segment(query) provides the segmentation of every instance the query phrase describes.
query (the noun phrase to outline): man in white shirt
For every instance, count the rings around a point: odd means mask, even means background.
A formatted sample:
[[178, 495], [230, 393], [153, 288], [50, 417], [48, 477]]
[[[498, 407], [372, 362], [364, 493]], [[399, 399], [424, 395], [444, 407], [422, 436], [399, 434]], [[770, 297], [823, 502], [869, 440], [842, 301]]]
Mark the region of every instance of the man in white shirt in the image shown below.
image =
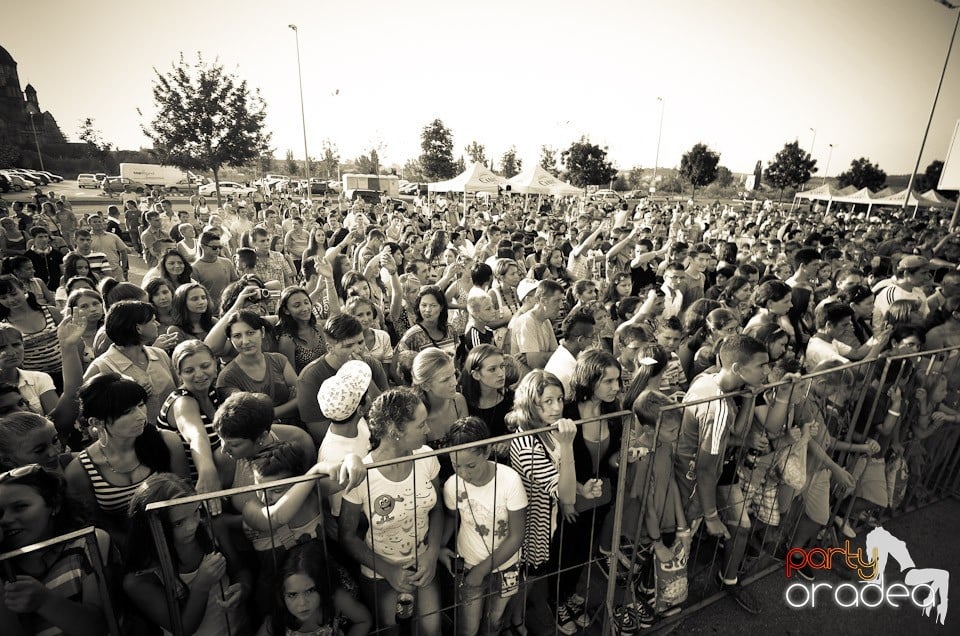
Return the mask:
[[597, 346], [596, 329], [596, 322], [593, 316], [585, 311], [579, 310], [567, 316], [563, 324], [563, 342], [551, 356], [544, 369], [558, 377], [563, 385], [565, 400], [569, 402], [573, 400], [571, 385], [578, 356], [582, 351]]
[[889, 280], [881, 281], [874, 286], [874, 292], [876, 296], [873, 315], [873, 324], [875, 329], [881, 326], [884, 316], [894, 301], [904, 299], [917, 301], [918, 307], [917, 311], [920, 318], [926, 318], [928, 310], [923, 286], [931, 283], [933, 274], [927, 259], [921, 256], [909, 255], [903, 257], [897, 265], [895, 276]]
[[518, 356], [529, 369], [544, 368], [553, 353], [559, 346], [556, 339], [551, 321], [559, 317], [563, 306], [563, 289], [557, 282], [543, 279], [538, 285], [535, 294], [537, 302], [533, 309], [517, 318], [515, 325], [512, 329], [516, 336]]

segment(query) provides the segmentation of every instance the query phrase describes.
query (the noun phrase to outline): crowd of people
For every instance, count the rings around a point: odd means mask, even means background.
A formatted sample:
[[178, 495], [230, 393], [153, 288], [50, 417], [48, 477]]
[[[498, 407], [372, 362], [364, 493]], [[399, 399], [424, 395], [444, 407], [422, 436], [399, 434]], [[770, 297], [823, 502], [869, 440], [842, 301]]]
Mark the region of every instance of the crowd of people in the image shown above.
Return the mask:
[[[213, 212], [199, 196], [177, 206], [156, 191], [101, 212], [76, 213], [66, 198], [39, 193], [28, 203], [0, 201], [0, 554], [94, 525], [96, 549], [82, 538], [13, 556], [1, 562], [0, 632], [6, 634], [104, 634], [107, 626], [101, 586], [108, 586], [124, 633], [243, 634], [362, 634], [416, 624], [419, 634], [571, 634], [588, 627], [600, 608], [591, 596], [588, 561], [600, 559], [623, 592], [618, 617], [643, 629], [683, 606], [683, 573], [695, 535], [720, 542], [715, 579], [750, 614], [762, 611], [754, 593], [739, 583], [751, 558], [811, 545], [826, 527], [852, 537], [910, 496], [925, 497], [923, 473], [941, 433], [960, 422], [960, 412], [948, 396], [958, 376], [944, 371], [960, 344], [960, 233], [935, 211], [916, 221], [898, 209], [866, 215], [843, 209], [651, 202], [608, 209], [577, 198], [530, 201], [518, 196], [466, 202], [419, 200], [407, 212], [326, 198], [307, 201], [270, 193], [230, 200]], [[129, 280], [133, 254], [149, 267], [139, 284]], [[150, 528], [149, 517], [158, 514], [166, 544], [158, 547]], [[227, 497], [186, 498], [253, 485]], [[625, 513], [616, 535], [614, 505], [619, 500]], [[92, 562], [105, 563], [107, 581], [98, 580]], [[173, 591], [163, 559], [173, 563]]]

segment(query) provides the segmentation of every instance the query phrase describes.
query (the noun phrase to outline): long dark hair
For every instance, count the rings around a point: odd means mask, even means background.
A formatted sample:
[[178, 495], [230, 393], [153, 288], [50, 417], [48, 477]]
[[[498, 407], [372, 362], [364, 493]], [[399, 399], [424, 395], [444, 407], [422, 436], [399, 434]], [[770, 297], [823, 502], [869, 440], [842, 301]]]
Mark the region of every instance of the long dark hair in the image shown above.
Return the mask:
[[62, 266], [62, 274], [60, 282], [61, 286], [66, 286], [66, 284], [72, 277], [80, 275], [77, 272], [77, 263], [82, 261], [87, 263], [88, 269], [87, 278], [94, 279], [94, 273], [87, 258], [79, 253], [71, 252], [64, 258]]
[[205, 310], [200, 316], [198, 321], [201, 328], [208, 333], [213, 327], [215, 323], [213, 316], [214, 300], [202, 284], [194, 282], [189, 282], [178, 287], [174, 293], [171, 308], [173, 323], [188, 334], [193, 335], [193, 326], [189, 310], [186, 305], [189, 294], [196, 289], [202, 289], [207, 296], [207, 306]]
[[[28, 306], [35, 311], [42, 312], [42, 308], [33, 293], [27, 290], [21, 281], [15, 275], [9, 274], [0, 276], [0, 296], [4, 296], [12, 292], [15, 288], [25, 292]], [[9, 317], [10, 313], [9, 309], [0, 303], [0, 320], [5, 320]]]
[[[26, 470], [24, 475], [16, 476], [10, 476], [2, 483], [6, 485], [20, 485], [32, 488], [40, 495], [51, 512], [51, 537], [73, 531], [88, 525], [88, 519], [81, 504], [68, 495], [66, 480], [62, 475], [34, 464], [35, 468]], [[5, 541], [0, 537], [0, 547], [6, 551]]]
[[[289, 312], [286, 306], [287, 303], [294, 294], [300, 293], [304, 294], [313, 307], [313, 301], [307, 291], [301, 287], [297, 286], [289, 286], [283, 290], [279, 299], [277, 312], [280, 331], [289, 335], [295, 339], [299, 339], [299, 325]], [[311, 311], [308, 323], [312, 328], [317, 329], [317, 319], [315, 313]]]
[[[197, 494], [189, 482], [181, 476], [167, 472], [160, 472], [150, 476], [138, 487], [128, 505], [129, 528], [125, 554], [123, 561], [124, 572], [133, 572], [146, 569], [157, 564], [159, 559], [150, 529], [148, 514], [159, 514], [163, 533], [176, 571], [179, 565], [179, 559], [173, 545], [172, 529], [167, 516], [167, 509], [158, 513], [147, 513], [146, 508], [152, 503], [187, 497]], [[205, 553], [211, 553], [214, 549], [213, 539], [207, 524], [199, 524], [197, 531], [198, 542]]]
[[[83, 384], [77, 392], [80, 403], [80, 420], [83, 425], [90, 426], [89, 419], [94, 418], [103, 422], [107, 426], [136, 406], [146, 403], [148, 395], [144, 388], [132, 380], [115, 373], [101, 373], [92, 377]], [[171, 458], [170, 451], [154, 423], [148, 422], [141, 433], [134, 442], [135, 453], [141, 462], [156, 472], [166, 472], [171, 470]]]
[[[158, 266], [159, 273], [161, 277], [171, 282], [174, 288], [178, 288], [181, 285], [192, 282], [192, 276], [193, 268], [177, 249], [168, 249], [161, 257]], [[184, 263], [184, 271], [176, 278], [172, 278], [166, 267], [167, 260], [172, 257], [177, 257]]]
[[284, 597], [284, 582], [286, 578], [298, 574], [306, 575], [313, 580], [320, 602], [321, 624], [329, 624], [336, 614], [333, 599], [335, 590], [330, 581], [331, 577], [336, 575], [338, 567], [326, 558], [325, 550], [317, 543], [306, 543], [292, 548], [278, 570], [276, 581], [276, 594], [273, 612], [270, 617], [270, 633], [276, 636], [286, 634], [288, 630], [297, 630], [301, 625], [287, 610]]
[[447, 332], [448, 320], [448, 304], [445, 295], [439, 287], [432, 285], [421, 288], [418, 294], [414, 308], [414, 312], [418, 323], [422, 322], [423, 319], [419, 307], [421, 299], [426, 296], [433, 296], [439, 305], [440, 309], [437, 321], [437, 326], [438, 330], [445, 334]]
[[[465, 360], [459, 380], [459, 390], [469, 406], [475, 407], [479, 406], [481, 391], [480, 382], [472, 376], [472, 372], [480, 369], [488, 358], [504, 355], [500, 349], [490, 344], [481, 344], [471, 349]], [[498, 391], [502, 397], [505, 393], [506, 386]]]

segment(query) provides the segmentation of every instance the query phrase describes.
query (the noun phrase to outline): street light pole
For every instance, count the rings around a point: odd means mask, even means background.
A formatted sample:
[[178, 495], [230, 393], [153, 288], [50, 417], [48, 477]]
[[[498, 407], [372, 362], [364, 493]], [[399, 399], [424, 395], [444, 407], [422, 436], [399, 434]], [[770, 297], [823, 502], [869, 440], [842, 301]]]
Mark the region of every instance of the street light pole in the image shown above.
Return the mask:
[[[921, 143], [914, 169], [911, 173], [909, 181], [906, 195], [900, 209], [905, 210], [908, 205], [910, 195], [912, 194], [914, 181], [919, 168], [923, 152], [941, 90], [950, 57], [960, 21], [960, 11], [957, 11], [957, 16], [948, 48], [946, 54], [940, 78]], [[936, 0], [941, 4], [951, 9], [957, 9], [959, 5], [953, 4], [947, 0]]]
[[822, 186], [826, 181], [828, 176], [830, 163], [832, 157], [832, 153], [834, 145], [832, 143], [828, 145], [829, 149], [828, 154], [825, 170], [822, 182]]
[[[812, 159], [812, 156], [815, 144], [816, 136], [816, 132], [817, 132], [815, 128], [810, 127], [809, 130], [813, 133], [811, 143], [810, 149], [808, 153]], [[801, 187], [801, 191], [805, 190], [806, 182]]]
[[657, 97], [657, 100], [660, 104], [660, 113], [658, 134], [655, 158], [655, 162], [653, 176], [653, 187], [656, 188], [656, 181], [659, 157], [659, 153], [662, 134], [663, 121], [665, 105], [664, 99], [661, 97]]
[[30, 118], [31, 126], [34, 137], [40, 165], [40, 169], [44, 171], [44, 168], [38, 136], [34, 121], [34, 116], [39, 112], [33, 104], [28, 102], [27, 107], [27, 112]]
[[295, 35], [299, 87], [301, 107], [301, 112], [305, 160], [305, 169], [307, 185], [306, 197], [309, 202], [311, 199], [310, 165], [307, 147], [307, 135], [306, 130], [304, 101], [302, 83], [302, 76], [300, 55], [298, 30], [297, 26], [289, 23], [288, 27], [294, 31]]

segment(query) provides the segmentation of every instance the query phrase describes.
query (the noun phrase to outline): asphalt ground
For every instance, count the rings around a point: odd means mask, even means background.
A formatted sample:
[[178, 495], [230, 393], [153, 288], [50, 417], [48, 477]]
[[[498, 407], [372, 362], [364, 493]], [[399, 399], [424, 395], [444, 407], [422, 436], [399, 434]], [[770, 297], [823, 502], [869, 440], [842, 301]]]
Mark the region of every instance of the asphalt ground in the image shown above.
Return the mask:
[[[757, 617], [747, 614], [730, 597], [726, 597], [672, 623], [662, 626], [655, 632], [659, 634], [775, 634], [823, 636], [835, 634], [878, 636], [884, 634], [919, 636], [930, 634], [960, 634], [960, 546], [955, 537], [960, 524], [960, 499], [948, 498], [884, 523], [883, 527], [905, 543], [918, 568], [945, 568], [950, 574], [948, 598], [953, 600], [952, 612], [948, 610], [945, 624], [941, 626], [914, 607], [868, 609], [864, 608], [839, 608], [830, 597], [813, 609], [791, 609], [784, 599], [787, 586], [798, 579], [787, 580], [782, 567], [750, 585], [750, 590], [760, 598], [763, 609]], [[850, 580], [835, 573], [818, 573], [814, 581], [839, 584]], [[886, 568], [887, 584], [902, 580], [892, 559]], [[865, 546], [863, 536], [852, 542], [854, 549]]]

